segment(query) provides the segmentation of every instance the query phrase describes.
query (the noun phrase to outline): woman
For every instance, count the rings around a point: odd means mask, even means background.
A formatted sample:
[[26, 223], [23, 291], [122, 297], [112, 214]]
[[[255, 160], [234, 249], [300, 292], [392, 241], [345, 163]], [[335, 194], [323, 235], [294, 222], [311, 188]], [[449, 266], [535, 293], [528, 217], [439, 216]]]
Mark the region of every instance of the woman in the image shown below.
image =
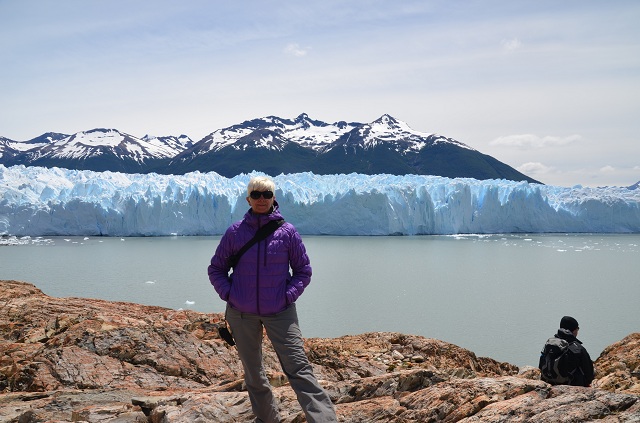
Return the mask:
[[310, 282], [312, 271], [302, 239], [292, 224], [284, 223], [265, 239], [253, 245], [239, 258], [230, 275], [231, 263], [230, 258], [235, 254], [269, 221], [282, 219], [275, 196], [275, 183], [267, 177], [254, 177], [248, 184], [246, 199], [250, 207], [242, 220], [231, 225], [221, 239], [208, 269], [209, 279], [222, 300], [227, 302], [226, 319], [231, 329], [244, 370], [245, 380], [256, 422], [272, 423], [280, 421], [277, 405], [263, 367], [262, 358], [262, 336], [264, 328], [277, 354], [283, 369], [309, 422], [337, 422], [335, 411], [328, 395], [317, 382], [303, 347], [303, 339], [298, 323], [295, 302]]

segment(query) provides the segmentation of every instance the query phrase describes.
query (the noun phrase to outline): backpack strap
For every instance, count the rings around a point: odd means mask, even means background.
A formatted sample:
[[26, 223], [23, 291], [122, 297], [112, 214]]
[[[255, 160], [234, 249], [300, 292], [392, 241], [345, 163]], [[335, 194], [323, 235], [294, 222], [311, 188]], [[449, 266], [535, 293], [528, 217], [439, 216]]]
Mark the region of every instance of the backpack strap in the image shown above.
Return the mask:
[[239, 259], [251, 246], [267, 237], [285, 223], [284, 219], [277, 220], [272, 220], [260, 228], [258, 230], [252, 239], [249, 240], [246, 244], [241, 247], [239, 251], [228, 258], [228, 263], [231, 267], [235, 267]]

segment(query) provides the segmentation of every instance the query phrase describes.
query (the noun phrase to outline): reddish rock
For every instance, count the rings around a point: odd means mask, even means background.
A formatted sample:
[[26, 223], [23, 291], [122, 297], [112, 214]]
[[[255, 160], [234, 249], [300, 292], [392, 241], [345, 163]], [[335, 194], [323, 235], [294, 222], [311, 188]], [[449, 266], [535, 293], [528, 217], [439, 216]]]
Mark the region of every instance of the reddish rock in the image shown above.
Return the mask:
[[[0, 280], [0, 421], [21, 423], [82, 421], [87, 422], [253, 422], [247, 394], [243, 389], [242, 370], [235, 349], [220, 340], [216, 328], [223, 316], [93, 299], [48, 297], [31, 284]], [[597, 361], [598, 377], [593, 388], [553, 387], [539, 380], [537, 369], [520, 369], [510, 364], [476, 356], [473, 352], [442, 341], [397, 333], [377, 332], [331, 339], [306, 338], [305, 346], [319, 378], [334, 402], [341, 422], [485, 422], [640, 421], [640, 400], [637, 375], [640, 334], [634, 334], [606, 349]], [[265, 347], [265, 365], [281, 407], [284, 422], [304, 422], [304, 416], [271, 348], [267, 341]]]
[[598, 378], [592, 386], [616, 392], [622, 392], [640, 395], [640, 333], [633, 333], [622, 340], [604, 349], [596, 361], [597, 376]]

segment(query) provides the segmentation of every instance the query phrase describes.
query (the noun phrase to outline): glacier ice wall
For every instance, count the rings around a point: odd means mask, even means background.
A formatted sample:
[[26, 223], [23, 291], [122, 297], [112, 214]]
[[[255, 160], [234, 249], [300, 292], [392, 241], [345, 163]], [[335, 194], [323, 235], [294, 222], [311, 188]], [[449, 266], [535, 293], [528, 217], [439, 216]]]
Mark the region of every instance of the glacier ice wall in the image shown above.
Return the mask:
[[[277, 198], [286, 219], [294, 224], [302, 234], [355, 235], [393, 235], [530, 232], [640, 233], [640, 190], [620, 187], [594, 188], [549, 186], [502, 180], [453, 179], [419, 175], [318, 175], [303, 173], [276, 176]], [[251, 175], [242, 175], [229, 179], [213, 173], [192, 173], [184, 175], [128, 174], [17, 166], [7, 167], [0, 165], [0, 235], [31, 236], [58, 235], [148, 236], [181, 235], [221, 235], [233, 221], [239, 220], [248, 208], [245, 189]]]

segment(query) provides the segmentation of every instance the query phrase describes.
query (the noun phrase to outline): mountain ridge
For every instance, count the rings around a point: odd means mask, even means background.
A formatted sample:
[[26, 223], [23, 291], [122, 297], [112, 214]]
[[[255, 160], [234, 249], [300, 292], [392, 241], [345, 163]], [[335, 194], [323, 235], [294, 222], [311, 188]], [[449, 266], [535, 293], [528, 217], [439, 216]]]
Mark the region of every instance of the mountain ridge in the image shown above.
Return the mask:
[[312, 119], [304, 112], [293, 119], [270, 116], [248, 120], [225, 128], [217, 129], [195, 143], [187, 135], [154, 137], [147, 135], [140, 138], [115, 129], [98, 128], [69, 135], [51, 132], [27, 141], [14, 141], [0, 136], [0, 164], [67, 168], [76, 170], [113, 171], [136, 173], [184, 174], [193, 171], [209, 172], [214, 171], [223, 176], [230, 177], [243, 173], [259, 171], [274, 175], [309, 171], [318, 174], [415, 174], [482, 179], [501, 179], [541, 183], [492, 157], [484, 154], [461, 142], [438, 134], [415, 131], [404, 122], [386, 114], [369, 123], [339, 121], [330, 123]]

